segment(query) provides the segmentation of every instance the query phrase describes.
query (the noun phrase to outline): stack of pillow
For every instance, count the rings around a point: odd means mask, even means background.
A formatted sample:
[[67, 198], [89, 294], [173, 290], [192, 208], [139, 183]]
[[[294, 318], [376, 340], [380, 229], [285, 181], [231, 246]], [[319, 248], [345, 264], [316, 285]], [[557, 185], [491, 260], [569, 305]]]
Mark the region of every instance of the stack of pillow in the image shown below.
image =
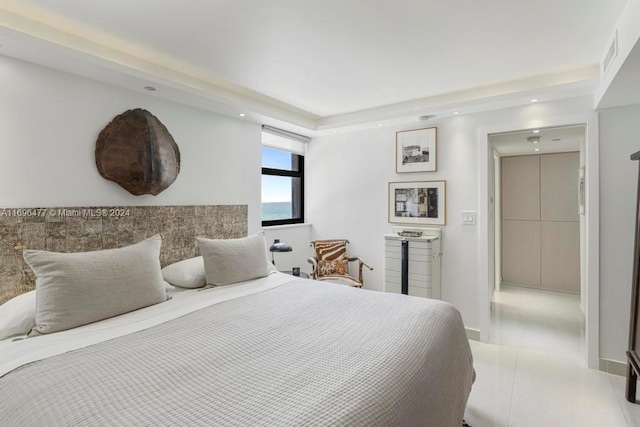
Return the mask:
[[162, 272], [164, 279], [171, 284], [183, 288], [199, 288], [206, 285], [221, 286], [267, 276], [275, 269], [268, 260], [264, 232], [247, 237], [238, 239], [217, 239], [197, 238], [197, 243], [201, 256], [177, 262], [164, 268]]
[[197, 243], [202, 256], [180, 261], [161, 269], [160, 260], [161, 237], [157, 235], [136, 244], [121, 248], [90, 252], [72, 253], [60, 253], [36, 250], [24, 250], [24, 257], [36, 276], [36, 290], [18, 296], [0, 305], [0, 340], [27, 334], [34, 336], [62, 331], [116, 316], [166, 301], [169, 284], [188, 289], [200, 288], [207, 285], [222, 286], [266, 276], [275, 270], [268, 260], [264, 232], [238, 239], [214, 239], [198, 238]]

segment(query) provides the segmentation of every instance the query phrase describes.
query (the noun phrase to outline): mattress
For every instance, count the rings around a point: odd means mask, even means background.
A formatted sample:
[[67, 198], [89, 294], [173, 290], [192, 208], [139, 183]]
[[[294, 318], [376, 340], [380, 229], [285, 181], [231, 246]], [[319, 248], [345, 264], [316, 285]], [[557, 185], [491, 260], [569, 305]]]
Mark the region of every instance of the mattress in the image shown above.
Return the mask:
[[370, 291], [276, 274], [263, 278], [224, 287], [179, 293], [169, 301], [106, 320], [59, 333], [0, 344], [0, 418], [6, 426], [41, 425], [259, 425], [277, 426], [300, 425], [397, 425], [460, 426], [473, 379], [472, 357], [460, 315], [454, 307], [441, 301]]

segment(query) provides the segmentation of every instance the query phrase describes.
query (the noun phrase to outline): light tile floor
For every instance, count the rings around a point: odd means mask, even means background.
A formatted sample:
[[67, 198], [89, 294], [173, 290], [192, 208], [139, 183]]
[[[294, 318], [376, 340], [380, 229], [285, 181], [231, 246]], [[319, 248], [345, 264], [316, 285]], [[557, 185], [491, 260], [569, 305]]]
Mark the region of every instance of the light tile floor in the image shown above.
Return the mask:
[[489, 344], [470, 340], [477, 377], [468, 402], [465, 419], [473, 427], [496, 426], [535, 427], [595, 426], [599, 427], [640, 426], [640, 405], [627, 402], [624, 397], [625, 378], [586, 368], [583, 355], [583, 323], [577, 296], [515, 287], [505, 287], [495, 296], [492, 314], [492, 335], [494, 342]]

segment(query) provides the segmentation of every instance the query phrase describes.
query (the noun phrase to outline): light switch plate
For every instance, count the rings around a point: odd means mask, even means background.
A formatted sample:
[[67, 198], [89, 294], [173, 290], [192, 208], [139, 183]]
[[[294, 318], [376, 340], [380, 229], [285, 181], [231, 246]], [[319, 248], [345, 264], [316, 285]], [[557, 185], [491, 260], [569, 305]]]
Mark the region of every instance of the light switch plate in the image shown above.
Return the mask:
[[476, 223], [476, 212], [474, 211], [462, 211], [461, 214], [461, 224], [464, 225], [475, 225]]

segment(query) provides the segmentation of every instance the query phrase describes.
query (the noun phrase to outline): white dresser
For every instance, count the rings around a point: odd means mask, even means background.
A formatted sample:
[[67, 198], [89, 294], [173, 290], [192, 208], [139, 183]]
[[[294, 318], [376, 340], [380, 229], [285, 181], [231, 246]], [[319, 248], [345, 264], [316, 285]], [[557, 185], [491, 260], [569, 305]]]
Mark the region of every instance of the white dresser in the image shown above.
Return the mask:
[[406, 252], [408, 256], [406, 264], [408, 291], [408, 295], [437, 299], [441, 298], [440, 278], [441, 232], [440, 228], [411, 228], [411, 230], [419, 230], [423, 232], [422, 237], [401, 237], [396, 233], [404, 228], [394, 228], [394, 233], [384, 235], [385, 242], [384, 275], [384, 292], [402, 293], [403, 260], [402, 262], [403, 242], [406, 242]]

